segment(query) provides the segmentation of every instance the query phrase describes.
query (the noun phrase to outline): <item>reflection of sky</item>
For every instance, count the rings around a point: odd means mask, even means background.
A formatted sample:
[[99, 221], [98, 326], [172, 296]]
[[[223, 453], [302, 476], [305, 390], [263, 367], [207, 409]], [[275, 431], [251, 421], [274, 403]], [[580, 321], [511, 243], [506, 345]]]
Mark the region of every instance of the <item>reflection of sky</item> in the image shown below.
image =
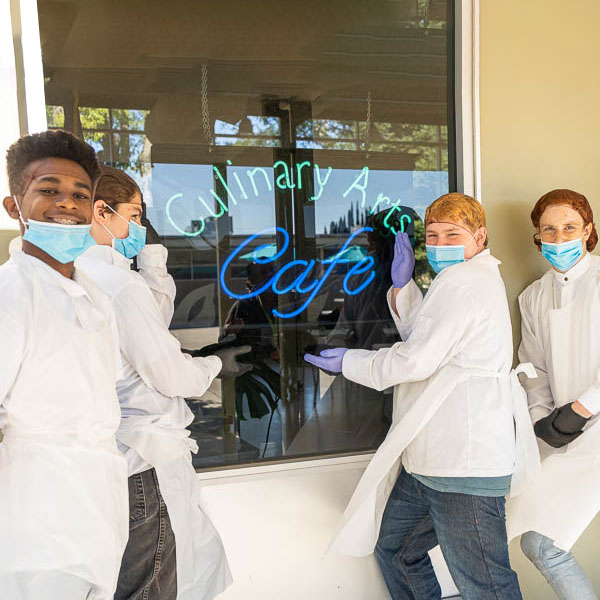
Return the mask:
[[[364, 207], [374, 208], [380, 193], [389, 198], [392, 204], [399, 200], [399, 204], [413, 208], [423, 219], [426, 208], [434, 199], [448, 191], [448, 172], [369, 170]], [[354, 188], [344, 198], [343, 194], [361, 174], [361, 170], [334, 169], [324, 189], [323, 194], [315, 203], [317, 233], [322, 233], [325, 225], [329, 231], [329, 223], [345, 216], [351, 204], [355, 207], [359, 203], [359, 212], [363, 209], [362, 203], [363, 197], [360, 189]], [[377, 206], [376, 212], [388, 205], [384, 202]], [[364, 177], [357, 181], [356, 185], [364, 186]], [[325, 176], [321, 174], [322, 181]]]
[[[168, 200], [175, 194], [183, 194], [171, 203], [171, 216], [174, 223], [183, 230], [188, 229], [193, 222], [210, 216], [209, 209], [220, 210], [210, 191], [214, 184], [212, 167], [208, 165], [192, 165], [155, 163], [152, 169], [150, 185], [149, 217], [161, 235], [178, 235], [177, 231], [169, 221], [165, 211]], [[269, 179], [271, 191], [261, 171], [255, 174], [256, 194], [249, 176], [250, 167], [228, 167], [227, 172], [227, 183], [235, 197], [236, 203], [230, 197], [227, 203], [234, 234], [251, 234], [261, 229], [275, 225], [273, 168], [263, 168]], [[422, 217], [428, 204], [438, 196], [448, 191], [448, 172], [370, 170], [366, 189], [365, 208], [374, 207], [379, 193], [388, 197], [392, 203], [400, 199], [400, 204], [411, 207]], [[362, 192], [355, 187], [344, 198], [343, 194], [361, 174], [361, 170], [333, 169], [321, 196], [315, 203], [316, 234], [322, 234], [326, 226], [329, 232], [330, 222], [346, 216], [351, 204], [355, 209], [362, 201]], [[321, 168], [321, 180], [325, 179], [326, 169]], [[321, 188], [315, 180], [315, 194]], [[378, 205], [378, 211], [385, 207], [385, 202]], [[358, 181], [357, 185], [364, 185], [364, 178]], [[206, 203], [199, 201], [199, 195]]]
[[168, 201], [174, 194], [182, 193], [183, 197], [172, 202], [171, 213], [172, 219], [178, 227], [184, 230], [190, 226], [192, 221], [207, 215], [207, 211], [197, 198], [201, 194], [209, 206], [215, 205], [209, 192], [213, 182], [212, 169], [210, 165], [167, 164], [157, 163], [152, 166], [151, 182], [150, 187], [152, 198], [151, 207], [148, 208], [148, 216], [154, 226], [161, 235], [180, 235], [169, 221], [166, 215], [166, 206]]

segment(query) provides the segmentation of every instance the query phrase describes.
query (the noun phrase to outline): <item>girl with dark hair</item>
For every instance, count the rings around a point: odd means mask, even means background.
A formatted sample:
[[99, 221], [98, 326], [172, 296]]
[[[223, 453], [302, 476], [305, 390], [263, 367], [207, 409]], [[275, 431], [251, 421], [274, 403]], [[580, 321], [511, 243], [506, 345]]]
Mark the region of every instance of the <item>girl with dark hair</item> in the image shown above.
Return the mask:
[[[116, 441], [127, 459], [129, 475], [130, 532], [120, 571], [115, 600], [210, 600], [231, 582], [226, 556], [218, 533], [202, 508], [201, 492], [190, 455], [198, 449], [187, 428], [194, 419], [184, 397], [199, 396], [206, 391], [215, 377], [229, 376], [238, 365], [234, 355], [250, 351], [250, 347], [227, 348], [196, 359], [182, 352], [180, 344], [168, 329], [173, 312], [175, 285], [166, 269], [167, 249], [158, 243], [146, 243], [151, 226], [145, 218], [141, 191], [133, 179], [113, 167], [103, 166], [96, 189], [91, 231], [97, 243], [78, 261], [78, 265], [109, 297], [115, 313], [124, 375], [116, 384], [122, 415]], [[137, 257], [139, 272], [131, 271], [132, 257]]]
[[534, 242], [552, 268], [525, 289], [519, 298], [522, 321], [522, 339], [519, 351], [519, 360], [533, 363], [539, 377], [525, 382], [530, 413], [542, 456], [542, 478], [522, 495], [510, 501], [508, 508], [508, 527], [510, 539], [522, 534], [521, 547], [562, 600], [596, 600], [597, 596], [585, 573], [569, 550], [600, 509], [600, 428], [595, 417], [600, 411], [600, 258], [590, 255], [598, 240], [592, 210], [585, 196], [567, 189], [558, 189], [541, 196], [530, 215], [535, 229]]

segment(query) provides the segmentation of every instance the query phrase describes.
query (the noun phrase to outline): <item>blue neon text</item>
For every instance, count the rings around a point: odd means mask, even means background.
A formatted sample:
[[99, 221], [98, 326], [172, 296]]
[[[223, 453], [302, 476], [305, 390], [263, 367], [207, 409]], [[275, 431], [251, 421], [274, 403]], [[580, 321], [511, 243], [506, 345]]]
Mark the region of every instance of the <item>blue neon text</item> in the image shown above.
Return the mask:
[[[316, 277], [311, 281], [307, 283], [316, 264], [315, 260], [308, 261], [300, 259], [292, 260], [280, 267], [276, 273], [259, 287], [249, 292], [242, 294], [238, 294], [229, 289], [226, 280], [226, 274], [230, 265], [248, 245], [261, 236], [282, 236], [280, 248], [273, 256], [265, 257], [260, 257], [260, 252], [268, 248], [270, 244], [264, 244], [256, 247], [253, 254], [255, 262], [263, 264], [276, 262], [288, 249], [290, 241], [289, 233], [281, 227], [270, 227], [248, 237], [227, 257], [220, 271], [220, 282], [222, 290], [230, 297], [239, 300], [249, 299], [258, 296], [270, 288], [277, 295], [285, 294], [295, 289], [299, 294], [308, 294], [300, 306], [289, 312], [280, 312], [277, 308], [273, 309], [273, 315], [282, 318], [292, 318], [303, 312], [315, 298], [335, 268], [336, 264], [342, 262], [342, 255], [350, 246], [355, 237], [363, 233], [373, 231], [372, 227], [362, 227], [351, 234], [334, 257], [327, 260], [328, 266], [321, 278]], [[351, 267], [344, 277], [342, 287], [345, 293], [349, 295], [356, 295], [365, 289], [375, 277], [373, 256], [366, 256]], [[292, 282], [282, 287], [279, 284], [285, 273], [297, 267], [303, 267], [302, 272], [294, 278]], [[354, 276], [368, 272], [371, 271], [367, 278], [354, 288], [350, 286], [351, 280]]]

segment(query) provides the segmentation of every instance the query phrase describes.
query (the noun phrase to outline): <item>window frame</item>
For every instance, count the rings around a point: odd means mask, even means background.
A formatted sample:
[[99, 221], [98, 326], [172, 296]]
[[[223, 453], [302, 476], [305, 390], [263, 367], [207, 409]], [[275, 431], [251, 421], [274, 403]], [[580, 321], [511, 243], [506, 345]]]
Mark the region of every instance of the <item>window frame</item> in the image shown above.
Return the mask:
[[[449, 61], [453, 84], [449, 86], [448, 107], [448, 139], [455, 138], [455, 145], [449, 145], [449, 164], [455, 161], [455, 181], [449, 180], [449, 189], [455, 189], [481, 200], [480, 116], [479, 111], [479, 0], [449, 0], [448, 39], [449, 48], [454, 48]], [[16, 88], [15, 95], [16, 114], [11, 115], [18, 119], [21, 136], [46, 130], [46, 110], [37, 0], [11, 0], [10, 6], [11, 26], [13, 35]], [[200, 468], [197, 472], [200, 479], [209, 480], [234, 477], [245, 478], [259, 474], [284, 472], [313, 467], [326, 467], [335, 466], [351, 468], [368, 463], [375, 451], [348, 451], [329, 456], [283, 457], [266, 462], [259, 462]], [[455, 151], [455, 157], [450, 156], [451, 151]]]

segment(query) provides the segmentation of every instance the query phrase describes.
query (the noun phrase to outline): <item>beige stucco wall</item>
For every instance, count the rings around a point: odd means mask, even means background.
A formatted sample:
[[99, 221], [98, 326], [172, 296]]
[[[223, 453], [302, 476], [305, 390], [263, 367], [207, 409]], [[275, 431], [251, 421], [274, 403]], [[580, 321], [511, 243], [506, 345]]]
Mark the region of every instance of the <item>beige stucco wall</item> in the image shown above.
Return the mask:
[[[0, 264], [4, 263], [8, 258], [8, 247], [11, 240], [18, 235], [19, 232], [16, 230], [0, 230]], [[4, 210], [3, 209], [0, 205], [0, 210]]]
[[[532, 245], [529, 213], [535, 201], [544, 192], [557, 187], [568, 187], [586, 194], [596, 214], [600, 214], [600, 123], [597, 114], [600, 103], [600, 80], [598, 76], [600, 4], [594, 0], [480, 0], [480, 80], [482, 179], [482, 200], [487, 212], [492, 251], [501, 259], [516, 331], [519, 326], [516, 298], [519, 292], [545, 269], [544, 262]], [[600, 520], [596, 520], [576, 546], [575, 552], [600, 593], [600, 573], [597, 558], [600, 554]], [[554, 596], [538, 574], [525, 560], [517, 546], [512, 546], [512, 558], [519, 573], [525, 600], [546, 600]]]

